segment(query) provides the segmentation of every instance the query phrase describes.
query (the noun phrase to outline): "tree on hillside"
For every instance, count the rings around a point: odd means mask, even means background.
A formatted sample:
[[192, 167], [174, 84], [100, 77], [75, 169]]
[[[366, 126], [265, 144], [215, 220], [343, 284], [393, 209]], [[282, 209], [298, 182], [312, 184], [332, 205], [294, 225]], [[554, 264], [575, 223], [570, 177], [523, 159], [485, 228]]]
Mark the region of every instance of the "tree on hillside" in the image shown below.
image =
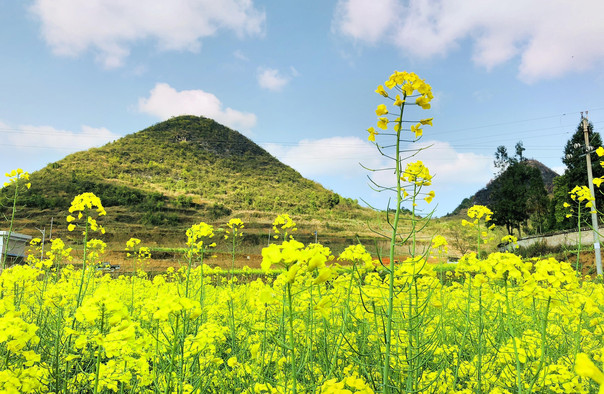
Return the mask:
[[[585, 156], [587, 151], [585, 144], [583, 125], [581, 121], [575, 132], [565, 145], [562, 161], [567, 167], [565, 173], [559, 177], [554, 184], [554, 197], [550, 211], [550, 215], [549, 222], [553, 229], [568, 229], [577, 225], [566, 219], [567, 209], [562, 205], [566, 202], [570, 202], [570, 198], [568, 192], [576, 186], [588, 186], [587, 164]], [[588, 122], [588, 130], [590, 150], [592, 157], [592, 170], [594, 178], [604, 176], [604, 169], [600, 164], [593, 152], [602, 145], [602, 139], [599, 133], [593, 131], [593, 124]]]
[[493, 220], [495, 224], [505, 226], [509, 234], [513, 234], [515, 228], [518, 232], [521, 236], [521, 227], [533, 215], [537, 226], [541, 227], [544, 221], [548, 203], [547, 194], [540, 171], [536, 168], [529, 165], [523, 154], [524, 148], [520, 141], [516, 146], [516, 155], [504, 161], [505, 147], [499, 146], [496, 153], [496, 164], [499, 159], [500, 169], [500, 175], [492, 182], [489, 208], [493, 211]]
[[[561, 159], [567, 168], [564, 174], [566, 183], [570, 190], [576, 186], [588, 185], [587, 172], [587, 165], [585, 155], [587, 150], [585, 146], [584, 132], [582, 122], [580, 122], [574, 134], [567, 142], [564, 149], [564, 155]], [[602, 139], [599, 133], [593, 131], [593, 125], [590, 121], [588, 125], [589, 145], [592, 147], [591, 152], [594, 152], [598, 147], [602, 146]], [[604, 176], [604, 168], [599, 164], [599, 160], [592, 160], [592, 165], [593, 177], [599, 177]], [[596, 156], [592, 154], [592, 159]]]
[[561, 230], [576, 227], [577, 223], [566, 217], [568, 209], [564, 207], [564, 203], [568, 203], [570, 190], [563, 176], [559, 176], [553, 180], [554, 185], [553, 190], [553, 194], [550, 203], [548, 222], [547, 226], [548, 230]]
[[501, 145], [496, 149], [495, 156], [494, 165], [497, 170], [495, 175], [498, 176], [502, 174], [506, 170], [510, 163], [510, 158], [508, 154], [506, 146]]

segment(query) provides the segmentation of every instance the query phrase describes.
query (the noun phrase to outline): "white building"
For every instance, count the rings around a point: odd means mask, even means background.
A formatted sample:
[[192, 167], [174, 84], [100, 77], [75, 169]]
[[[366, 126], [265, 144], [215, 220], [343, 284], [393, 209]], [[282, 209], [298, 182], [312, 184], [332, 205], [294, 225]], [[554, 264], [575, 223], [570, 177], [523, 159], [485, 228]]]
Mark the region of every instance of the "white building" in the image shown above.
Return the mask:
[[7, 260], [5, 261], [16, 262], [23, 261], [26, 257], [26, 252], [28, 244], [32, 237], [27, 235], [11, 232], [9, 237], [9, 231], [0, 231], [0, 260], [1, 262], [6, 254]]

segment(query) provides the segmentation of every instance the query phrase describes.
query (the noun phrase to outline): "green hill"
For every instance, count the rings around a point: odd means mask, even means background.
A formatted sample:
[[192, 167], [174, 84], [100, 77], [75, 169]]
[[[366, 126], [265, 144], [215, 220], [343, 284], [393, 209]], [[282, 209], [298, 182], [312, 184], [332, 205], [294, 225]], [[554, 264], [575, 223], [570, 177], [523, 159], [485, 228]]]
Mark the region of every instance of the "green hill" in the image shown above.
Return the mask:
[[[465, 211], [472, 206], [477, 204], [486, 206], [490, 204], [491, 200], [492, 186], [493, 179], [486, 186], [478, 191], [473, 195], [465, 199], [458, 205], [454, 211], [445, 216], [452, 217], [461, 215], [465, 215]], [[553, 180], [559, 176], [556, 172], [552, 170], [539, 161], [532, 159], [526, 161], [527, 165], [537, 168], [540, 172], [546, 189], [551, 194], [553, 190]]]
[[[124, 233], [141, 232], [149, 233], [148, 228], [158, 227], [164, 232], [184, 233], [184, 229], [199, 221], [220, 222], [232, 215], [245, 215], [266, 221], [280, 213], [304, 216], [334, 223], [349, 219], [364, 221], [375, 216], [371, 210], [359, 206], [356, 201], [344, 198], [314, 182], [303, 177], [295, 170], [279, 161], [266, 151], [238, 132], [203, 117], [183, 116], [170, 119], [101, 147], [74, 153], [31, 174], [31, 189], [19, 197], [18, 216], [21, 228], [41, 227], [53, 218], [65, 228], [64, 219], [74, 195], [90, 191], [99, 196], [108, 212], [107, 219]], [[5, 208], [12, 197], [11, 187], [5, 187], [0, 192]]]

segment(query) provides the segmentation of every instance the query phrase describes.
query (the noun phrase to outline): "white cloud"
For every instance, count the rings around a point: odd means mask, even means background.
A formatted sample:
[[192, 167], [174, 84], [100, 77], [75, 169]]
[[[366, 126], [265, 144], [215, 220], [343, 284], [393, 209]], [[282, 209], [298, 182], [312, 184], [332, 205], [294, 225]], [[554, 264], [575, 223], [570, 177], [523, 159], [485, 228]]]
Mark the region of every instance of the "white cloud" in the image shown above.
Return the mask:
[[255, 125], [257, 120], [254, 114], [235, 110], [231, 108], [224, 108], [220, 100], [213, 94], [200, 90], [189, 90], [177, 91], [169, 85], [165, 83], [157, 83], [151, 91], [148, 98], [140, 98], [138, 104], [138, 109], [142, 112], [156, 116], [163, 120], [167, 119], [173, 116], [186, 115], [204, 116], [212, 119], [231, 128], [246, 131], [247, 131]]
[[334, 29], [357, 40], [375, 43], [386, 33], [390, 25], [394, 22], [397, 6], [397, 0], [339, 0], [336, 6]]
[[277, 69], [267, 68], [259, 68], [257, 77], [259, 85], [262, 88], [274, 91], [279, 91], [290, 81], [290, 77], [282, 75]]
[[334, 176], [348, 178], [363, 176], [367, 172], [359, 165], [359, 161], [368, 167], [382, 167], [381, 157], [373, 146], [366, 141], [356, 137], [332, 137], [318, 140], [301, 140], [296, 145], [288, 146], [271, 143], [263, 144], [263, 148], [284, 163], [299, 171], [304, 177], [329, 176]]
[[97, 60], [108, 68], [121, 66], [132, 45], [143, 40], [155, 40], [161, 50], [179, 50], [198, 51], [201, 45], [201, 39], [214, 35], [221, 30], [231, 30], [241, 37], [251, 35], [262, 35], [264, 31], [265, 13], [255, 8], [252, 0], [184, 0], [176, 1], [154, 0], [98, 0], [92, 1], [70, 0], [36, 0], [29, 10], [40, 19], [43, 37], [56, 55], [76, 56], [87, 50], [91, 50], [97, 53]]
[[0, 123], [0, 131], [3, 131], [4, 137], [4, 142], [21, 150], [28, 150], [37, 148], [47, 150], [57, 150], [63, 152], [74, 152], [104, 145], [121, 137], [105, 128], [95, 128], [87, 125], [83, 125], [80, 132], [76, 132], [57, 129], [51, 126], [42, 126], [24, 125], [13, 128], [4, 124]]
[[550, 168], [559, 175], [563, 175], [565, 172], [567, 168], [565, 165], [561, 165], [559, 166], [555, 166]]
[[[263, 144], [263, 147], [281, 161], [299, 171], [305, 177], [324, 176], [333, 176], [350, 178], [367, 175], [367, 170], [363, 169], [358, 163], [375, 170], [393, 166], [391, 162], [380, 155], [373, 145], [357, 137], [333, 137], [317, 140], [302, 140], [291, 146], [272, 143]], [[404, 162], [422, 160], [429, 169], [431, 174], [435, 175], [435, 182], [443, 184], [456, 184], [481, 183], [485, 184], [493, 177], [493, 157], [486, 155], [457, 152], [448, 142], [436, 141], [426, 141], [416, 146], [420, 148], [427, 148]], [[380, 171], [375, 173], [376, 182], [386, 185], [393, 185], [392, 171]]]
[[233, 52], [233, 56], [238, 59], [244, 61], [249, 61], [249, 58], [243, 53], [244, 52], [240, 50], [236, 50]]
[[521, 0], [511, 0], [504, 2], [496, 0], [417, 0], [413, 1], [391, 0], [338, 0], [332, 26], [334, 30], [357, 41], [382, 45], [387, 43], [398, 47], [406, 53], [420, 57], [443, 56], [455, 49], [465, 40], [473, 41], [473, 62], [489, 69], [516, 58], [519, 58], [519, 77], [527, 82], [557, 77], [569, 72], [586, 70], [601, 64], [604, 59], [604, 26], [601, 22], [601, 16], [604, 12], [604, 3], [599, 0], [586, 0], [578, 4], [563, 1], [535, 0], [528, 2]]
[[[394, 172], [392, 162], [379, 154], [374, 146], [366, 141], [356, 137], [335, 137], [315, 140], [303, 140], [291, 146], [271, 143], [262, 146], [281, 161], [297, 170], [305, 177], [319, 181], [325, 186], [345, 196], [363, 199], [378, 208], [385, 208], [389, 198], [394, 196], [389, 193], [374, 193], [368, 184], [367, 175], [377, 184], [384, 187], [393, 187], [397, 181]], [[470, 196], [486, 185], [493, 176], [492, 156], [458, 152], [448, 143], [439, 141], [426, 141], [416, 146], [423, 147], [431, 146], [405, 161], [405, 163], [420, 160], [427, 166], [434, 177], [432, 185], [424, 191], [434, 190], [437, 194], [434, 203], [439, 204], [438, 215], [450, 212], [466, 197]], [[382, 171], [370, 172], [360, 166], [359, 162], [372, 170], [387, 169]], [[436, 204], [431, 204], [426, 209], [432, 209]]]
[[422, 160], [434, 176], [434, 184], [449, 184], [458, 185], [479, 183], [485, 185], [489, 180], [493, 178], [494, 169], [492, 156], [473, 153], [464, 153], [458, 152], [448, 142], [436, 141], [423, 141], [420, 146], [428, 148], [420, 152], [413, 160]]

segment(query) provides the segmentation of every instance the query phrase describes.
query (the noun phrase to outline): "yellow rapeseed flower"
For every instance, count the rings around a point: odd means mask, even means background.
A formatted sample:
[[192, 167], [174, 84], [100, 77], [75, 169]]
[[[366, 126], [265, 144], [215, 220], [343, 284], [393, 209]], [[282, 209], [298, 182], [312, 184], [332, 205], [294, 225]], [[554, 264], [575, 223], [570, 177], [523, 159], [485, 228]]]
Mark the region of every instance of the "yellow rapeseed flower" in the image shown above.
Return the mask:
[[371, 141], [375, 142], [375, 136], [379, 134], [379, 133], [375, 131], [374, 127], [370, 127], [366, 130], [369, 132], [368, 140]]
[[579, 375], [583, 377], [588, 377], [590, 378], [600, 385], [599, 393], [602, 394], [604, 393], [604, 374], [591, 360], [587, 354], [583, 353], [579, 353], [576, 358], [575, 367], [575, 372]]
[[480, 219], [484, 217], [485, 221], [490, 221], [491, 217], [493, 213], [488, 207], [481, 205], [475, 205], [470, 208], [469, 208], [467, 213], [468, 217], [473, 218]]
[[431, 176], [427, 167], [426, 168], [421, 160], [416, 162], [408, 163], [402, 176], [401, 179], [408, 182], [413, 183], [418, 186], [427, 186], [431, 185], [432, 176]]
[[379, 104], [375, 112], [377, 116], [380, 116], [388, 114], [388, 111], [385, 104]]
[[400, 95], [399, 96], [397, 93], [396, 98], [393, 104], [396, 106], [400, 107], [404, 104], [406, 100], [401, 100]]
[[430, 191], [426, 197], [424, 199], [427, 203], [431, 203], [431, 202], [435, 196], [435, 192], [434, 191]]
[[375, 92], [383, 96], [384, 97], [388, 97], [388, 93], [387, 93], [382, 85], [379, 85]]
[[416, 104], [420, 106], [423, 109], [430, 109], [431, 107], [429, 100], [427, 97], [421, 96], [416, 99]]
[[423, 135], [423, 131], [421, 128], [421, 124], [418, 123], [417, 125], [412, 125], [411, 128], [411, 133], [412, 131], [415, 135], [415, 137], [416, 139], [422, 136]]

